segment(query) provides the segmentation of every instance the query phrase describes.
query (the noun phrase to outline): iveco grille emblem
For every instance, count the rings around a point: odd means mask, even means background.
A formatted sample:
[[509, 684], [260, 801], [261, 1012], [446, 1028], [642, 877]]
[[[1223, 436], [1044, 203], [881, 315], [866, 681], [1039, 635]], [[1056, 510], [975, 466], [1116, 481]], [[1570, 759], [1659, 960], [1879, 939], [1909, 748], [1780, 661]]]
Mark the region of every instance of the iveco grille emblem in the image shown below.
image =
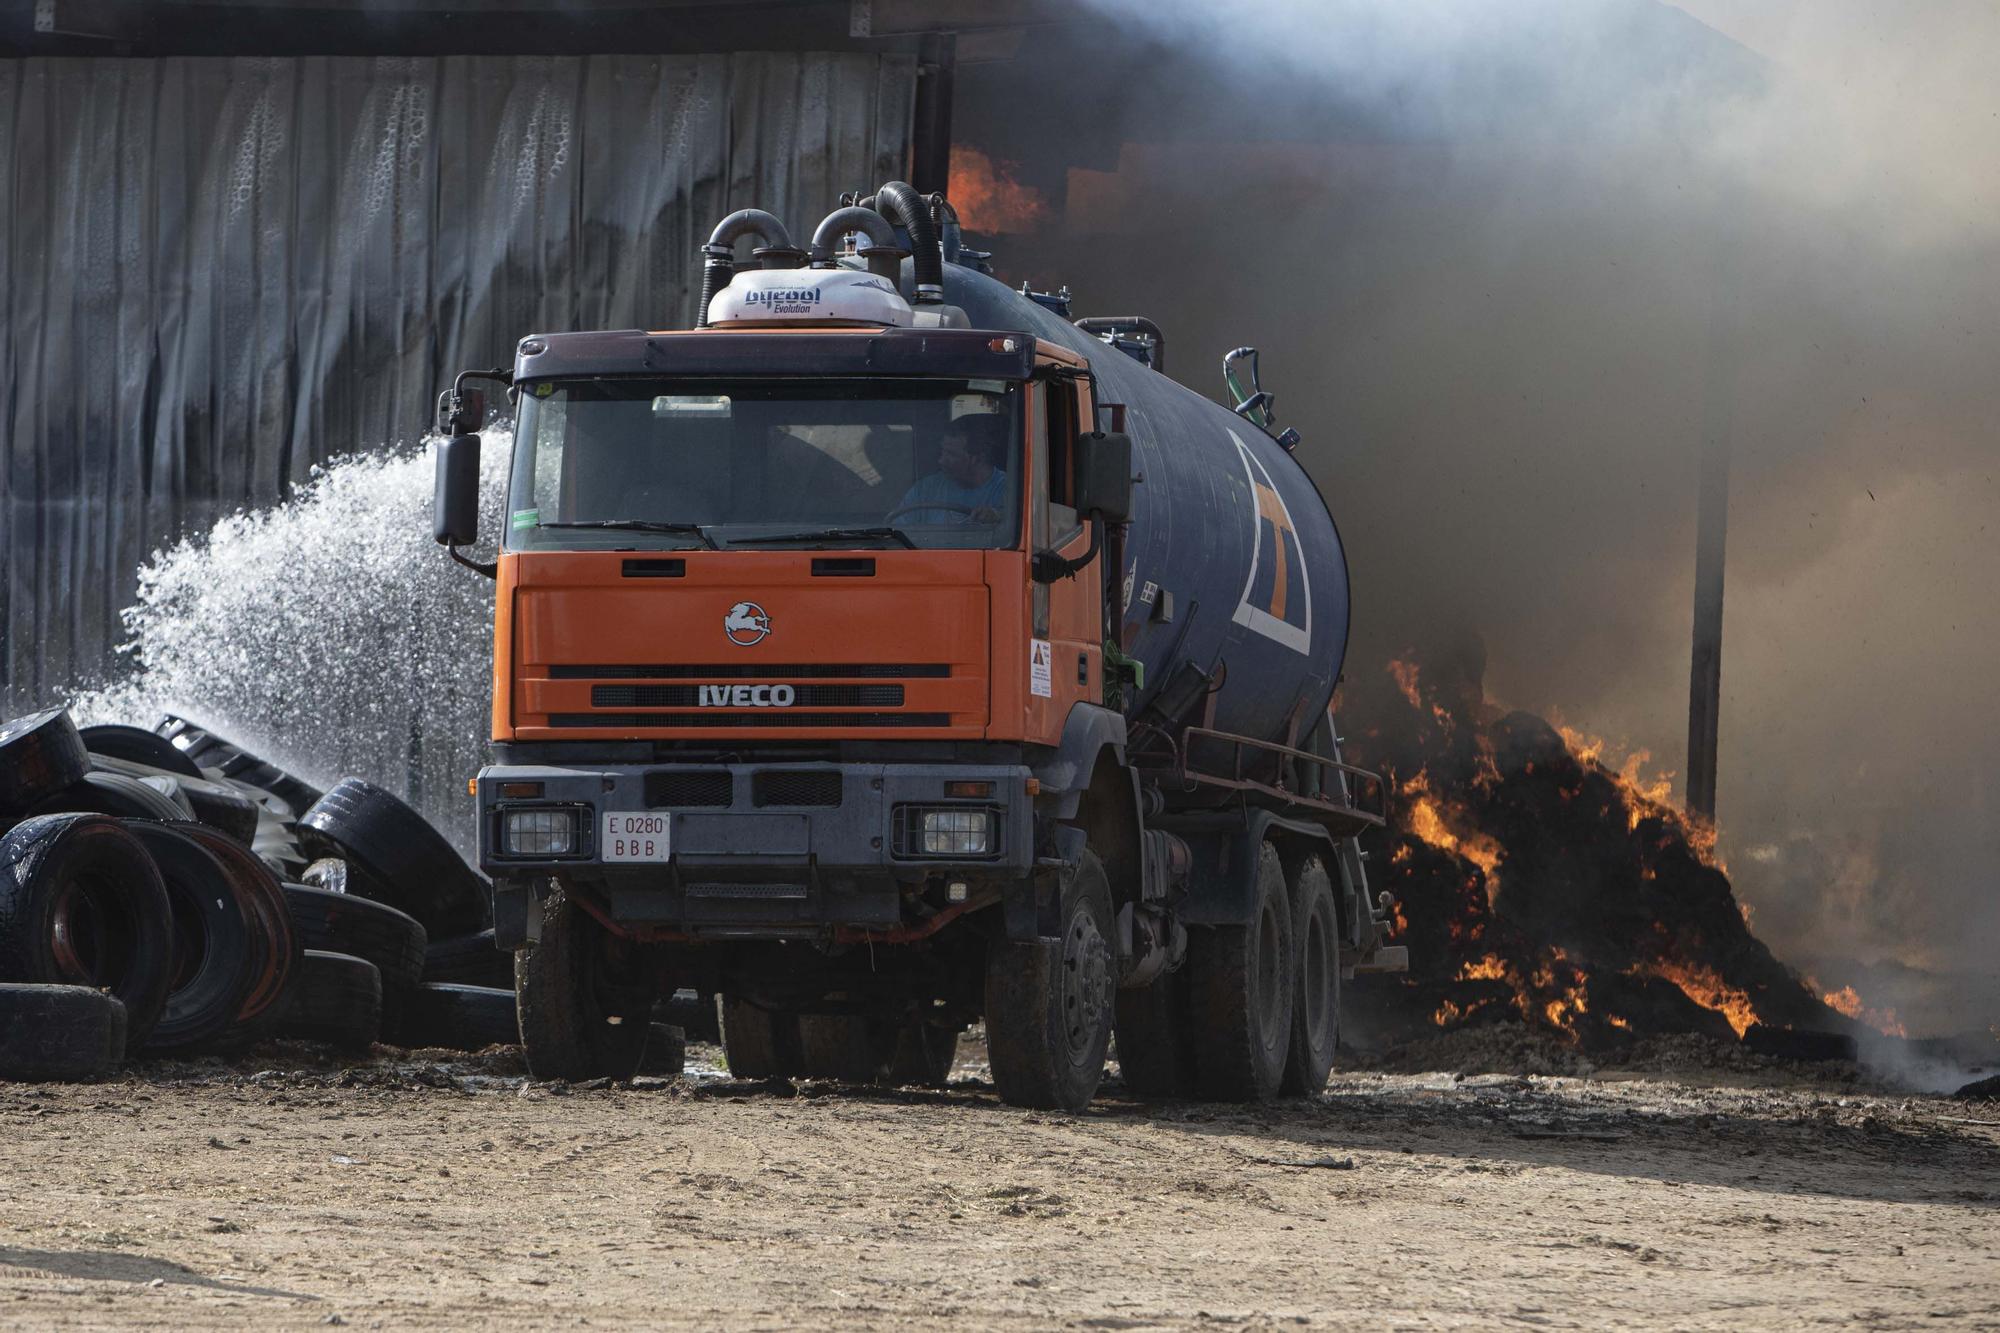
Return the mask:
[[752, 602], [739, 602], [730, 608], [725, 617], [724, 625], [725, 633], [731, 642], [740, 646], [754, 646], [771, 633], [771, 620], [760, 605]]

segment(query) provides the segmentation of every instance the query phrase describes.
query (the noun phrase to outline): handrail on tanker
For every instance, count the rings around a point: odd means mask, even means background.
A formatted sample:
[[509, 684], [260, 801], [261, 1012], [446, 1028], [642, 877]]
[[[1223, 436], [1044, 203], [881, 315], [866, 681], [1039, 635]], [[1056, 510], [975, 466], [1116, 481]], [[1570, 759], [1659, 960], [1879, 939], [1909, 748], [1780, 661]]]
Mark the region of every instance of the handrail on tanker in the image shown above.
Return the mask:
[[[1302, 805], [1378, 827], [1386, 823], [1386, 782], [1378, 773], [1290, 746], [1200, 726], [1190, 726], [1181, 730], [1178, 763], [1174, 769], [1185, 786], [1208, 785], [1258, 792], [1288, 804]], [[1333, 784], [1341, 799], [1330, 800], [1272, 785], [1244, 776], [1244, 752], [1247, 747], [1270, 755], [1294, 758], [1374, 785], [1377, 810], [1365, 809], [1342, 784]], [[1192, 757], [1196, 742], [1206, 739], [1233, 747], [1230, 770], [1227, 775], [1193, 766]]]

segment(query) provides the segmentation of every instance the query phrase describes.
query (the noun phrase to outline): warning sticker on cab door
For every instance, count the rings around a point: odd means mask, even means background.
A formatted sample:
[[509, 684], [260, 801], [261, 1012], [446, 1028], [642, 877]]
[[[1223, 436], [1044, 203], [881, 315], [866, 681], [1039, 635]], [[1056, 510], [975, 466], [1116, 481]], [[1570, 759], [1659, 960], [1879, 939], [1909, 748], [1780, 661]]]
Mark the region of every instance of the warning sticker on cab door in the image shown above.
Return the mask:
[[1036, 639], [1031, 641], [1030, 689], [1033, 696], [1052, 697], [1052, 644], [1048, 641]]

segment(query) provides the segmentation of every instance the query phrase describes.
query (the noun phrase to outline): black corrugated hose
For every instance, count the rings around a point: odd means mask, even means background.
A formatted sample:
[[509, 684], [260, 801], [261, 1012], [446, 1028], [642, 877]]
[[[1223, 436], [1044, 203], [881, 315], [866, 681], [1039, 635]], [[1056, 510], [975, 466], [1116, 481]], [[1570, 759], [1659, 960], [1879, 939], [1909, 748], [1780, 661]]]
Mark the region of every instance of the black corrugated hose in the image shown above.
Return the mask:
[[891, 181], [881, 186], [867, 204], [904, 228], [910, 239], [913, 258], [916, 302], [921, 303], [938, 303], [943, 301], [943, 259], [937, 228], [933, 225], [927, 202], [907, 182]]
[[746, 235], [757, 235], [767, 246], [785, 250], [795, 250], [788, 232], [780, 220], [768, 212], [758, 209], [741, 209], [727, 216], [718, 224], [702, 249], [704, 264], [696, 327], [707, 327], [710, 302], [717, 293], [729, 284], [734, 274], [734, 249], [736, 242]]

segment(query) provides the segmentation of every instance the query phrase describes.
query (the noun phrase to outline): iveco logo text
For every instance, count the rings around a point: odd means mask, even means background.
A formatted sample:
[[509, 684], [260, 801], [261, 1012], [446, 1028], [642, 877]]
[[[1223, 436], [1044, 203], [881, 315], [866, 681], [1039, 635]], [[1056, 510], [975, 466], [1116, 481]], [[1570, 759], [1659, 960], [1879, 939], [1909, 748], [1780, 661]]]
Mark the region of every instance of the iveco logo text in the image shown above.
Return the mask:
[[738, 602], [726, 613], [724, 624], [725, 633], [731, 642], [740, 646], [752, 646], [760, 642], [771, 633], [772, 626], [770, 618], [759, 604], [751, 602]]
[[792, 707], [797, 693], [791, 684], [773, 685], [703, 685], [698, 687], [698, 707], [762, 707], [779, 708]]

